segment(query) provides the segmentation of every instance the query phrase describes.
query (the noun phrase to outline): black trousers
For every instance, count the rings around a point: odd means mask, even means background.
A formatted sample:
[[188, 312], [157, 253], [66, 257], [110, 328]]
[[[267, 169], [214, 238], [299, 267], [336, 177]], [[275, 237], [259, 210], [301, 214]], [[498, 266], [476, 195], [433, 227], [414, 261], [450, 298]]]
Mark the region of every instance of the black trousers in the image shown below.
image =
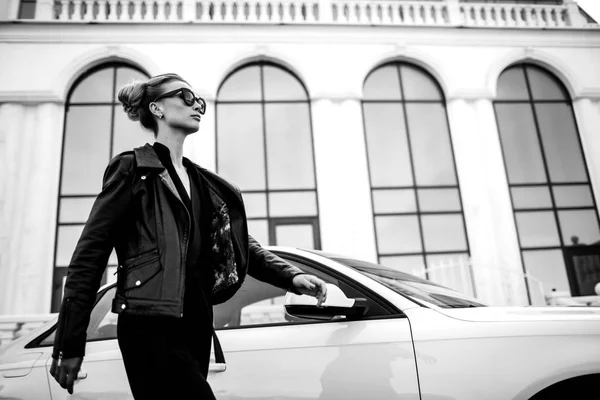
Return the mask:
[[118, 340], [132, 393], [136, 400], [194, 399], [213, 400], [215, 397], [207, 381], [212, 337], [212, 317], [210, 321], [202, 312], [186, 312], [183, 318], [160, 317], [127, 315], [119, 315], [117, 330]]

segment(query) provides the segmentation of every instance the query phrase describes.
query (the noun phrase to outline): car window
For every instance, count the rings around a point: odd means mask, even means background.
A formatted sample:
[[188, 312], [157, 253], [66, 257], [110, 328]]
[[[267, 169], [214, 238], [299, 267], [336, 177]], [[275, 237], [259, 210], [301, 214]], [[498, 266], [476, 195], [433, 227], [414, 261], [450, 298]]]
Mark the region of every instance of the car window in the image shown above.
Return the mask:
[[[111, 313], [111, 308], [112, 300], [115, 295], [116, 288], [112, 286], [112, 288], [104, 292], [93, 308], [90, 318], [90, 322], [87, 331], [87, 337], [86, 341], [90, 341], [110, 339], [116, 339], [116, 334], [117, 314]], [[55, 330], [39, 344], [43, 346], [49, 345], [53, 345], [56, 332]]]
[[[247, 275], [245, 282], [237, 293], [230, 300], [214, 307], [215, 325], [216, 329], [240, 328], [255, 325], [274, 325], [313, 322], [318, 320], [300, 319], [285, 313], [284, 301], [287, 291], [257, 280]], [[390, 315], [390, 312], [383, 308], [379, 303], [350, 285], [312, 267], [296, 261], [287, 259], [288, 262], [302, 269], [305, 273], [315, 275], [329, 284], [337, 285], [348, 298], [359, 298], [366, 299], [368, 303], [368, 311], [364, 318]]]

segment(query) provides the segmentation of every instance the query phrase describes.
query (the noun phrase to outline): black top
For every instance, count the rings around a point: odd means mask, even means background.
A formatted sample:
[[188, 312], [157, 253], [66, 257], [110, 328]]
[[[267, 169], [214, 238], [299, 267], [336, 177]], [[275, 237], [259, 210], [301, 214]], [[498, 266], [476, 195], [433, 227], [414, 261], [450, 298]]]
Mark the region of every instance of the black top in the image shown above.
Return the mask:
[[207, 189], [202, 177], [192, 162], [184, 157], [183, 164], [187, 171], [190, 181], [190, 197], [188, 194], [172, 163], [169, 149], [161, 143], [155, 142], [153, 147], [160, 161], [167, 170], [189, 214], [192, 221], [186, 261], [186, 271], [184, 305], [184, 316], [191, 311], [195, 314], [204, 310], [209, 311], [212, 319], [211, 297], [213, 282], [212, 268], [210, 256], [210, 226], [212, 211], [212, 204], [208, 196]]

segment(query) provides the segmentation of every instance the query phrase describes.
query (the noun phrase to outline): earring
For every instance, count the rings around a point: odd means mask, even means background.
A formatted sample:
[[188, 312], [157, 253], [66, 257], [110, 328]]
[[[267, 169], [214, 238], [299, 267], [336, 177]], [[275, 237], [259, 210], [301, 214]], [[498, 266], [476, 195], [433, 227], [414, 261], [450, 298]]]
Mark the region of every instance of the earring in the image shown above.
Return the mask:
[[160, 119], [162, 119], [163, 115], [164, 114], [159, 114], [158, 117]]

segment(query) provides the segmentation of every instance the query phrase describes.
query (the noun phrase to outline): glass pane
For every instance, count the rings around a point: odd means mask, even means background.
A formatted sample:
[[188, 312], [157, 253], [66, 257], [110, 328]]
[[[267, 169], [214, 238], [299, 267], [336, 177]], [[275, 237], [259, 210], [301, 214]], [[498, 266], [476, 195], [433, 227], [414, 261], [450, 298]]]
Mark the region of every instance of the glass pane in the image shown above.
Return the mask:
[[373, 205], [375, 213], [392, 213], [396, 212], [400, 213], [405, 212], [416, 212], [416, 203], [415, 194], [413, 189], [399, 189], [395, 190], [373, 190]]
[[454, 168], [454, 162], [451, 147], [445, 108], [440, 104], [406, 104], [406, 108], [416, 180], [418, 185], [452, 185], [457, 183]]
[[570, 104], [556, 103], [551, 104], [536, 104], [535, 107], [538, 120], [551, 181], [556, 182], [583, 181], [587, 180], [587, 176], [584, 164], [583, 156]]
[[263, 132], [263, 123], [261, 106], [257, 104], [219, 104], [217, 108], [217, 150], [218, 170], [221, 175], [237, 184], [244, 190], [266, 190]]
[[423, 256], [417, 255], [419, 256], [384, 256], [380, 257], [379, 263], [387, 267], [391, 268], [410, 274], [417, 276], [421, 278], [425, 278], [425, 266]]
[[412, 171], [405, 127], [404, 116], [401, 105], [395, 104], [370, 104], [363, 104], [366, 132], [368, 155], [372, 187], [401, 186], [413, 185]]
[[553, 190], [555, 202], [557, 207], [572, 207], [593, 206], [593, 197], [589, 185], [578, 185], [576, 186], [554, 186]]
[[308, 100], [308, 98], [304, 88], [296, 77], [284, 70], [273, 66], [266, 65], [263, 67], [264, 87], [265, 92], [264, 96], [266, 101], [283, 100]]
[[267, 142], [268, 172], [268, 183], [269, 189], [293, 189], [298, 188], [302, 189], [315, 188], [314, 166], [309, 105], [305, 104], [266, 104], [265, 109]]
[[576, 284], [578, 288], [579, 295], [585, 296], [596, 295], [595, 287], [600, 281], [600, 254], [597, 252], [590, 254], [576, 254], [572, 256], [573, 270], [575, 276]]
[[89, 216], [95, 198], [62, 198], [60, 201], [60, 210], [59, 223], [85, 223]]
[[116, 91], [115, 98], [116, 100], [116, 95], [123, 86], [127, 84], [131, 83], [135, 81], [145, 81], [149, 78], [147, 75], [141, 72], [136, 69], [130, 67], [126, 67], [120, 66], [122, 67], [117, 67], [116, 82]]
[[32, 3], [26, 2], [21, 1], [19, 12], [19, 19], [34, 19], [35, 17], [36, 3]]
[[227, 78], [221, 87], [218, 93], [218, 101], [246, 101], [251, 100], [258, 101], [262, 100], [261, 87], [260, 69], [258, 65], [254, 65], [238, 70]]
[[266, 194], [262, 193], [252, 193], [250, 194], [244, 194], [243, 196], [246, 213], [248, 218], [263, 217], [267, 217]]
[[270, 217], [290, 216], [317, 216], [317, 201], [315, 192], [289, 192], [285, 193], [271, 193], [269, 196]]
[[429, 252], [436, 251], [448, 251], [467, 250], [467, 246], [462, 215], [422, 215], [421, 217], [425, 247], [425, 251]]
[[406, 65], [401, 65], [401, 75], [405, 100], [442, 100], [443, 97], [436, 83], [430, 75], [418, 68]]
[[521, 246], [523, 247], [560, 246], [556, 222], [553, 212], [517, 212], [515, 213]]
[[564, 245], [585, 245], [600, 244], [600, 229], [598, 225], [598, 221], [595, 210], [575, 210], [571, 211], [559, 211], [558, 213]]
[[377, 69], [368, 76], [365, 82], [363, 96], [364, 100], [401, 100], [401, 93], [399, 83], [398, 68], [394, 65], [389, 65]]
[[115, 266], [119, 264], [118, 262], [118, 258], [116, 252], [113, 247], [113, 249], [108, 260], [108, 265]]
[[248, 220], [248, 230], [250, 235], [254, 238], [262, 245], [270, 245], [274, 244], [269, 241], [269, 235], [268, 222], [265, 220]]
[[85, 225], [76, 225], [70, 226], [59, 226], [58, 231], [56, 258], [56, 265], [65, 267], [69, 265], [71, 259], [76, 246]]
[[523, 258], [526, 271], [533, 279], [528, 280], [533, 305], [545, 305], [545, 302], [540, 294], [549, 295], [554, 288], [558, 291], [565, 291], [569, 294], [571, 293], [563, 257], [562, 251], [558, 250], [544, 250], [542, 251], [523, 251]]
[[72, 194], [87, 195], [95, 195], [100, 192], [102, 184], [102, 178], [110, 158], [109, 152], [110, 140], [111, 106], [72, 106], [67, 113], [62, 172], [61, 194], [66, 195]]
[[511, 188], [514, 209], [548, 208], [553, 207], [548, 187], [544, 186], [545, 187], [519, 187]]
[[461, 205], [458, 192], [458, 189], [419, 189], [418, 191], [420, 211], [424, 212], [431, 211], [461, 211]]
[[152, 132], [144, 129], [139, 122], [129, 120], [126, 114], [123, 110], [122, 106], [115, 106], [113, 149], [112, 157], [125, 151], [130, 151], [137, 147], [142, 146], [146, 143], [153, 143], [155, 140]]
[[113, 68], [110, 67], [94, 73], [87, 77], [77, 85], [68, 101], [71, 103], [84, 102], [113, 102]]
[[532, 66], [527, 66], [526, 68], [533, 99], [536, 100], [567, 100], [570, 98], [563, 89], [562, 84], [552, 75], [540, 68]]
[[403, 253], [420, 252], [422, 249], [417, 216], [379, 216], [375, 218], [375, 224], [377, 236], [378, 250], [379, 254], [394, 253]]
[[473, 278], [469, 259], [466, 253], [455, 254], [439, 254], [427, 256], [428, 274], [429, 280], [442, 285], [453, 289], [459, 292], [470, 296], [474, 296]]
[[527, 86], [522, 66], [517, 66], [508, 69], [503, 72], [498, 79], [497, 94], [497, 100], [529, 100], [529, 95], [527, 90]]
[[495, 106], [499, 130], [507, 171], [509, 183], [513, 184], [520, 183], [541, 183], [546, 182], [545, 172], [531, 107], [529, 104], [496, 104]]
[[288, 246], [309, 249], [314, 249], [314, 241], [313, 228], [312, 224], [300, 225], [276, 225], [276, 243], [280, 246]]

